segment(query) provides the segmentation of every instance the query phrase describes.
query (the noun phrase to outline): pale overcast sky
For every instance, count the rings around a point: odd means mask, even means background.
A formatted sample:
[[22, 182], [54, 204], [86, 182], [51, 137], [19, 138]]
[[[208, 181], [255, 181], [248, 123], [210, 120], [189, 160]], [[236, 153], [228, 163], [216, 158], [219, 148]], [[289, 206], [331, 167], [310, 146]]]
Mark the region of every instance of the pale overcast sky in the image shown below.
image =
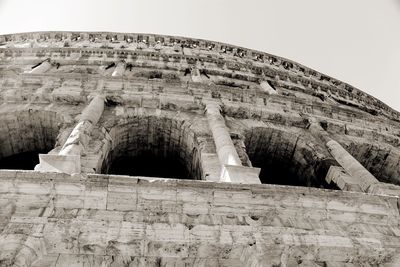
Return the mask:
[[239, 0], [108, 0], [0, 0], [0, 34], [20, 32], [57, 30], [76, 31], [107, 31], [155, 33], [200, 38], [229, 43], [263, 51], [291, 59], [348, 83], [376, 97], [400, 112], [400, 0]]

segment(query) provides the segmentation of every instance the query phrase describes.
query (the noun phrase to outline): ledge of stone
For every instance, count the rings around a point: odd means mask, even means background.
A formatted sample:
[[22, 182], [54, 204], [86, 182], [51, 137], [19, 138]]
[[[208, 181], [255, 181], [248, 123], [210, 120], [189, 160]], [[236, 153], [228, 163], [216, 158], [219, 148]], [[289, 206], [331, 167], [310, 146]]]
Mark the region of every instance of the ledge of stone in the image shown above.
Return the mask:
[[40, 162], [35, 168], [36, 171], [43, 172], [58, 172], [70, 174], [77, 173], [81, 173], [81, 163], [79, 155], [69, 155], [39, 154], [39, 158]]
[[400, 197], [400, 186], [379, 182], [381, 183], [371, 185], [368, 189], [368, 191], [370, 194], [379, 195], [389, 196]]
[[[328, 196], [333, 197], [335, 196], [356, 199], [365, 199], [367, 195], [376, 195], [376, 197], [390, 197], [388, 198], [399, 197], [395, 194], [383, 194], [383, 188], [373, 190], [369, 193], [346, 191], [324, 189], [309, 187], [291, 186], [268, 184], [242, 184], [222, 182], [215, 182], [199, 180], [186, 180], [166, 178], [145, 177], [99, 174], [80, 174], [76, 173], [72, 175], [54, 172], [41, 172], [26, 170], [0, 170], [0, 180], [9, 180], [20, 179], [40, 183], [52, 181], [52, 182], [79, 183], [87, 184], [88, 183], [98, 183], [102, 185], [107, 182], [109, 185], [134, 186], [164, 187], [197, 188], [209, 189], [213, 191], [217, 190], [240, 191], [247, 191], [256, 194], [275, 194], [280, 191], [283, 194], [288, 194], [322, 196]], [[386, 186], [387, 190], [395, 188], [397, 191], [399, 186], [395, 186], [380, 183]]]

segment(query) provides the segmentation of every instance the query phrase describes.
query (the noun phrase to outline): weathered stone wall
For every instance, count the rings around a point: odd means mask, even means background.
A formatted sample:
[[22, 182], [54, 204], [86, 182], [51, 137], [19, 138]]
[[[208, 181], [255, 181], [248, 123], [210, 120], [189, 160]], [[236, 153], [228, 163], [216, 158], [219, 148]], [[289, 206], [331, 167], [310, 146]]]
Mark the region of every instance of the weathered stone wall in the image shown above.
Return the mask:
[[[141, 266], [399, 266], [400, 231], [399, 227], [400, 167], [400, 114], [378, 100], [351, 86], [289, 60], [257, 51], [215, 42], [168, 36], [109, 33], [46, 32], [0, 36], [0, 159], [23, 152], [41, 151], [40, 162], [33, 171], [0, 171], [0, 266]], [[190, 175], [184, 180], [105, 175], [119, 156], [139, 156], [145, 152], [179, 161]], [[278, 186], [273, 184], [298, 185], [303, 186]]]
[[[170, 70], [183, 70], [188, 67], [207, 68], [207, 73], [214, 75], [222, 74], [226, 77], [217, 84], [246, 88], [263, 76], [273, 80], [278, 79], [273, 83], [285, 89], [296, 89], [300, 92], [294, 94], [308, 93], [324, 101], [330, 98], [339, 103], [375, 114], [381, 114], [399, 119], [399, 114], [378, 100], [349, 85], [292, 61], [262, 52], [225, 44], [203, 40], [169, 36], [128, 34], [122, 33], [84, 33], [62, 32], [44, 32], [40, 33], [26, 33], [0, 36], [1, 48], [4, 48], [3, 57], [14, 60], [13, 68], [7, 68], [8, 73], [17, 72], [25, 68], [19, 58], [24, 57], [33, 64], [37, 64], [36, 57], [61, 61], [53, 70], [60, 73], [101, 74], [112, 74], [115, 70], [106, 68], [105, 64], [117, 60], [131, 60], [132, 67], [150, 67], [167, 65]], [[92, 66], [71, 66], [78, 60]], [[139, 76], [158, 77], [147, 72], [139, 71]], [[205, 80], [201, 75], [197, 81]]]
[[184, 265], [197, 266], [384, 266], [398, 266], [399, 240], [400, 236], [398, 198], [351, 192], [333, 191], [301, 187], [262, 185], [242, 185], [182, 180], [148, 179], [123, 176], [91, 175], [71, 175], [15, 171], [0, 171], [0, 198], [1, 208], [0, 260], [1, 264], [13, 263], [17, 266], [106, 266], [180, 266]]

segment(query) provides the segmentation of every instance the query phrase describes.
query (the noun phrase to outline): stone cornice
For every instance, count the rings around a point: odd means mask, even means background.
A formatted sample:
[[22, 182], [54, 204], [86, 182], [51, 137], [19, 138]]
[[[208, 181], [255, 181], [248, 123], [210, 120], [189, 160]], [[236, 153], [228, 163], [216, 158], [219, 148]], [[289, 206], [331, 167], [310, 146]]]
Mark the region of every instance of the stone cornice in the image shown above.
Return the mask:
[[[339, 95], [339, 99], [344, 99], [348, 96], [352, 99], [357, 99], [359, 103], [364, 103], [367, 110], [374, 110], [373, 113], [381, 114], [398, 121], [400, 117], [400, 113], [394, 110], [379, 100], [349, 85], [290, 60], [259, 51], [228, 44], [199, 39], [172, 36], [137, 33], [88, 32], [33, 32], [31, 33], [23, 33], [0, 35], [0, 53], [45, 52], [50, 51], [70, 52], [78, 52], [82, 54], [105, 54], [109, 57], [145, 56], [150, 57], [167, 57], [174, 60], [179, 60], [234, 64], [249, 71], [262, 72], [262, 76], [269, 78], [277, 75], [282, 79], [296, 80], [305, 86], [310, 85], [315, 90], [329, 92]], [[146, 51], [155, 47], [157, 45], [167, 49], [176, 46], [181, 49], [185, 48], [195, 50], [204, 55], [184, 55], [182, 51], [167, 53], [156, 51]], [[9, 48], [8, 44], [32, 41], [39, 47], [35, 48]], [[50, 42], [67, 42], [69, 47], [40, 47], [40, 45]], [[93, 43], [109, 44], [106, 47], [77, 47], [76, 45], [85, 41], [88, 46]], [[121, 45], [125, 44], [129, 47], [121, 49], [112, 46], [116, 44]], [[136, 44], [135, 49], [129, 48], [130, 44]], [[346, 105], [346, 100], [341, 102]], [[2, 45], [8, 47], [2, 48]], [[215, 53], [210, 55], [206, 53]]]

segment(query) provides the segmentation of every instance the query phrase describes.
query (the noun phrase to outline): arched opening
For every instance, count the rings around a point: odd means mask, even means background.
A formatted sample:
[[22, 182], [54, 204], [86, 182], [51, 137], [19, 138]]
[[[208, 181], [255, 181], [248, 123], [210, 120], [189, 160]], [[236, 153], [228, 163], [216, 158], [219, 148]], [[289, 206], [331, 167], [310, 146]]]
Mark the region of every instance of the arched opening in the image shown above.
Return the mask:
[[326, 175], [331, 165], [338, 165], [335, 160], [326, 155], [322, 148], [318, 145], [318, 141], [306, 133], [299, 130], [271, 128], [266, 128], [260, 127], [258, 128], [253, 128], [245, 134], [245, 143], [247, 153], [253, 166], [261, 168], [260, 179], [262, 183], [271, 184], [302, 186], [332, 189], [338, 189], [336, 185], [328, 184], [325, 180]]
[[102, 169], [102, 173], [124, 175], [187, 179], [201, 179], [202, 175], [196, 138], [194, 133], [190, 128], [190, 124], [188, 121], [163, 117], [143, 116], [126, 119], [128, 120], [123, 123], [119, 123], [110, 130], [110, 134], [112, 141], [112, 146], [103, 163]]
[[10, 169], [33, 170], [35, 165], [39, 163], [38, 155], [41, 153], [46, 153], [53, 149], [55, 144], [59, 129], [58, 125], [60, 120], [55, 112], [35, 110], [30, 109], [30, 110], [8, 113], [4, 113], [0, 114], [0, 169]]
[[393, 184], [400, 185], [400, 150], [390, 145], [379, 143], [363, 143], [359, 141], [350, 141], [344, 142], [344, 146], [349, 153], [355, 158], [372, 174], [376, 177], [379, 181]]

